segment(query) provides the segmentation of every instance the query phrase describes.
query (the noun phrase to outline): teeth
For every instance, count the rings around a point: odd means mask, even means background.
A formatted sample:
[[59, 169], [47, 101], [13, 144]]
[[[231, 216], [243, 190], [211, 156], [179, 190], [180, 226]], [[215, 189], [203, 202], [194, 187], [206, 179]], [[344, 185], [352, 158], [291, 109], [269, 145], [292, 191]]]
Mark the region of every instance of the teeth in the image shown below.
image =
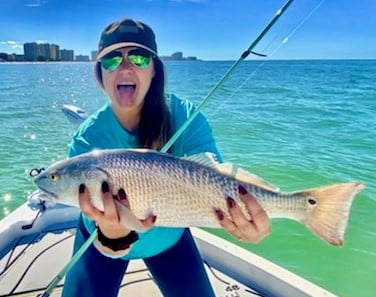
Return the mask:
[[137, 84], [133, 83], [121, 83], [117, 85], [120, 86], [126, 86], [124, 87], [131, 86], [133, 87]]
[[136, 88], [136, 84], [134, 83], [122, 83], [117, 85], [117, 89], [124, 88], [131, 88], [135, 89]]
[[121, 83], [117, 85], [117, 89], [124, 88], [130, 88], [128, 87], [135, 88], [136, 86], [136, 84], [134, 83]]

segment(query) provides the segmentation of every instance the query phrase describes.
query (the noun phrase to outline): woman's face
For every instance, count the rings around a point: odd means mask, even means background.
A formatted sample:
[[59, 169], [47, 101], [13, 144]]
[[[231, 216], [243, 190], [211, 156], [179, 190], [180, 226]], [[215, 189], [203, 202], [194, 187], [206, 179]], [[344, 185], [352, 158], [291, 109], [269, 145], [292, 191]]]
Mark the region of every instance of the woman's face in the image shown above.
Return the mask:
[[[147, 65], [148, 60], [143, 59], [142, 55], [145, 55], [145, 50], [135, 47], [126, 47], [114, 51], [104, 57], [104, 58], [109, 57], [107, 61], [101, 58], [101, 66], [103, 87], [112, 102], [112, 106], [115, 112], [122, 114], [130, 112], [133, 113], [140, 113], [146, 94], [148, 91], [155, 73], [153, 60], [150, 56], [150, 61]], [[118, 67], [114, 66], [114, 56], [116, 61], [121, 61]], [[120, 54], [122, 54], [122, 60]]]

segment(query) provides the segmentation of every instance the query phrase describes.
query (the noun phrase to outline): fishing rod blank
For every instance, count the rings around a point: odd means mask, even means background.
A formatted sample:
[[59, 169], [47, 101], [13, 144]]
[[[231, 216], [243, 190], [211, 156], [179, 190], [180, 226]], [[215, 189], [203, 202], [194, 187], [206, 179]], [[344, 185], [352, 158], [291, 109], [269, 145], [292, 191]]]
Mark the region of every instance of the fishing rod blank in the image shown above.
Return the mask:
[[162, 147], [161, 152], [167, 152], [177, 139], [185, 130], [189, 125], [196, 117], [200, 111], [207, 103], [212, 96], [228, 78], [235, 69], [247, 58], [249, 54], [254, 52], [252, 51], [265, 35], [273, 26], [280, 17], [288, 8], [294, 0], [288, 0], [277, 12], [275, 15], [263, 30], [247, 49], [242, 54], [238, 59], [228, 70], [211, 90], [204, 98], [193, 113], [174, 134], [166, 144]]
[[[173, 135], [167, 143], [162, 147], [161, 152], [167, 152], [169, 149], [181, 135], [195, 118], [213, 95], [219, 88], [228, 78], [235, 69], [247, 58], [249, 54], [254, 52], [252, 51], [265, 35], [273, 26], [276, 22], [288, 8], [294, 0], [288, 0], [277, 12], [275, 15], [263, 30], [252, 43], [241, 55], [216, 84], [211, 90], [204, 98], [193, 113], [184, 123]], [[94, 232], [81, 247], [71, 259], [67, 265], [63, 268], [50, 284], [47, 289], [40, 297], [49, 297], [53, 290], [64, 276], [67, 274], [70, 269], [79, 259], [86, 250], [94, 241], [96, 237], [97, 232]]]

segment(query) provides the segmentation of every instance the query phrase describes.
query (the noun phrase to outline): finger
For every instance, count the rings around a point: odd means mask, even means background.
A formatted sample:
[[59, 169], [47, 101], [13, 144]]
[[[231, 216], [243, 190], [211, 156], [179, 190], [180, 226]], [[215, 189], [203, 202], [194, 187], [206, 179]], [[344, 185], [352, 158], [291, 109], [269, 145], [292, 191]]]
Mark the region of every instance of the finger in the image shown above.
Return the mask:
[[214, 210], [217, 220], [223, 229], [224, 229], [237, 239], [241, 239], [242, 238], [242, 234], [237, 226], [225, 215], [223, 211], [219, 209], [216, 209]]
[[109, 184], [105, 181], [103, 181], [102, 184], [101, 188], [102, 192], [102, 196], [104, 211], [104, 216], [109, 220], [118, 222], [119, 218], [118, 214], [112, 194], [110, 192]]
[[259, 234], [264, 236], [270, 233], [270, 221], [265, 211], [264, 210], [257, 201], [256, 198], [247, 191], [246, 191], [244, 187], [240, 186], [239, 187], [239, 191], [241, 200], [242, 200], [246, 207], [246, 208], [251, 216], [251, 222], [259, 233]]
[[126, 192], [125, 193], [124, 189], [120, 188], [116, 197], [117, 200], [126, 207], [129, 208], [130, 208], [130, 206], [128, 198]]
[[230, 197], [227, 198], [227, 203], [231, 217], [236, 228], [231, 231], [234, 236], [240, 240], [243, 240], [249, 242], [256, 243], [260, 241], [265, 235], [260, 235], [259, 231], [254, 224], [253, 221], [249, 221], [245, 216], [237, 203]]
[[[123, 205], [129, 209], [130, 209], [130, 205], [126, 192], [125, 193], [124, 189], [120, 188], [116, 197], [119, 202]], [[143, 219], [140, 220], [144, 226], [145, 228], [149, 228], [153, 226], [156, 220], [156, 216], [152, 214], [150, 214], [147, 218]]]
[[79, 185], [79, 205], [83, 213], [88, 217], [96, 221], [97, 220], [102, 218], [103, 217], [103, 213], [96, 208], [95, 208], [91, 202], [91, 199], [90, 194], [88, 190], [84, 184]]
[[249, 228], [250, 223], [246, 216], [243, 213], [240, 207], [235, 201], [232, 197], [227, 197], [226, 201], [230, 215], [234, 223], [240, 230], [242, 232]]
[[143, 224], [146, 228], [150, 228], [151, 227], [155, 224], [157, 217], [155, 215], [151, 214], [145, 219], [141, 220]]

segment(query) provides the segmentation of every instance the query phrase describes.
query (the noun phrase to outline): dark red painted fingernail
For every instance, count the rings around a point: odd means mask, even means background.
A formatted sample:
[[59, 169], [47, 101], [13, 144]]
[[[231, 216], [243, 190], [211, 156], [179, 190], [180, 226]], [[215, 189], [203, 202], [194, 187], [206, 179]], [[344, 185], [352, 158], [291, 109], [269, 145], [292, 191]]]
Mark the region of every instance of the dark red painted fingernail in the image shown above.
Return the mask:
[[85, 185], [84, 184], [80, 184], [79, 189], [79, 193], [81, 194], [85, 192]]
[[216, 209], [215, 212], [216, 215], [219, 220], [222, 221], [224, 219], [224, 215], [222, 211], [218, 209]]
[[247, 194], [247, 190], [241, 185], [238, 186], [239, 192], [239, 193], [243, 195]]
[[155, 223], [157, 219], [157, 216], [153, 215], [152, 218], [152, 223]]
[[127, 198], [127, 196], [124, 190], [124, 189], [121, 188], [120, 190], [119, 188], [118, 195], [119, 200], [126, 200]]
[[234, 207], [235, 207], [236, 204], [233, 198], [229, 197], [227, 197], [226, 201], [228, 206], [230, 209]]
[[105, 181], [103, 181], [101, 188], [103, 194], [104, 192], [104, 194], [109, 192], [109, 184]]

